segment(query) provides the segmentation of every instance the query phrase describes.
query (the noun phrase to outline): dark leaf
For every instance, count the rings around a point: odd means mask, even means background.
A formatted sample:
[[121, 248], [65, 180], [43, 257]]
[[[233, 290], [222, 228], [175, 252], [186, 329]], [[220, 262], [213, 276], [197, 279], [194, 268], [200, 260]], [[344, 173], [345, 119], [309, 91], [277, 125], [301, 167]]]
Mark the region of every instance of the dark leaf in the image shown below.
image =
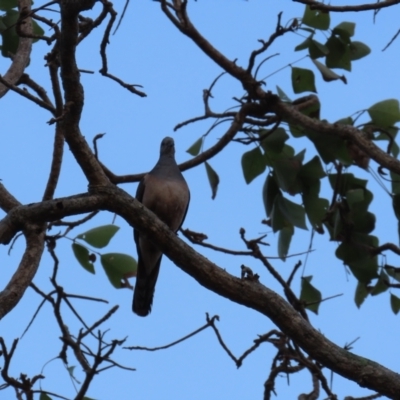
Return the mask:
[[333, 71], [317, 60], [312, 60], [320, 72], [324, 81], [328, 82], [336, 80], [340, 80], [347, 84], [347, 80], [344, 75], [341, 76], [337, 74]]
[[13, 8], [17, 8], [18, 6], [18, 0], [1, 0], [0, 3], [0, 10], [5, 11], [7, 11]]
[[360, 308], [360, 307], [368, 295], [369, 293], [366, 283], [358, 282], [355, 294], [355, 303], [358, 308]]
[[202, 136], [191, 146], [185, 151], [188, 153], [194, 156], [198, 155], [201, 149], [203, 143], [204, 137]]
[[293, 195], [300, 192], [300, 188], [298, 184], [296, 185], [297, 176], [299, 171], [301, 167], [301, 163], [297, 160], [293, 158], [288, 159], [283, 159], [277, 160], [274, 164], [274, 175], [276, 178], [277, 182], [282, 190], [287, 192]]
[[275, 198], [278, 203], [279, 208], [285, 218], [293, 225], [299, 228], [307, 230], [308, 229], [305, 222], [305, 211], [304, 207], [290, 201], [282, 196]]
[[[38, 36], [42, 36], [44, 35], [44, 31], [38, 23], [34, 20], [32, 20], [32, 23], [33, 33]], [[33, 38], [33, 43], [37, 42], [40, 39], [36, 38], [34, 40]]]
[[255, 178], [264, 172], [266, 167], [265, 159], [259, 147], [254, 148], [254, 149], [247, 152], [242, 155], [242, 159], [241, 161], [243, 174], [246, 182], [248, 184]]
[[276, 86], [278, 95], [282, 101], [291, 103], [292, 101], [286, 94], [279, 86]]
[[384, 270], [382, 269], [381, 273], [378, 280], [376, 284], [373, 288], [371, 292], [371, 295], [374, 296], [382, 293], [388, 290], [388, 286], [387, 286], [386, 282], [388, 282], [388, 277]]
[[312, 276], [308, 276], [306, 277], [302, 277], [301, 290], [300, 299], [305, 305], [305, 307], [316, 314], [318, 314], [319, 305], [320, 305], [322, 298], [321, 292], [317, 289], [311, 284]]
[[380, 127], [385, 128], [390, 127], [400, 120], [399, 102], [395, 99], [389, 99], [377, 103], [372, 106], [367, 110], [374, 124]]
[[333, 30], [333, 34], [340, 36], [344, 41], [350, 42], [350, 37], [354, 36], [355, 30], [355, 23], [351, 22], [341, 22], [340, 24], [336, 26]]
[[330, 51], [326, 57], [326, 66], [329, 68], [339, 68], [344, 69], [351, 72], [351, 67], [350, 50], [349, 46], [345, 43], [339, 38], [335, 36], [331, 36], [328, 40], [326, 45]]
[[288, 253], [292, 237], [294, 233], [294, 227], [292, 226], [286, 226], [281, 229], [279, 233], [278, 244], [278, 255], [284, 262], [286, 259], [286, 257]]
[[18, 48], [19, 42], [19, 37], [16, 32], [15, 25], [18, 22], [19, 12], [13, 10], [9, 10], [6, 15], [1, 18], [2, 22], [2, 25], [6, 27], [4, 31], [1, 32], [2, 39], [2, 43], [1, 50], [3, 57], [11, 57], [16, 54]]
[[92, 229], [77, 236], [77, 238], [81, 239], [85, 241], [92, 246], [98, 248], [103, 248], [108, 245], [110, 241], [115, 234], [119, 229], [119, 227], [115, 225], [106, 225], [97, 227]]
[[316, 92], [315, 81], [314, 73], [310, 70], [296, 67], [292, 67], [292, 85], [294, 93], [301, 93], [307, 91]]
[[392, 191], [393, 194], [400, 194], [400, 175], [397, 174], [391, 171], [390, 170], [390, 175]]
[[269, 217], [272, 211], [273, 206], [275, 199], [278, 194], [280, 194], [280, 190], [278, 186], [274, 177], [270, 174], [269, 173], [264, 184], [262, 194], [263, 192], [263, 199], [264, 205], [266, 212], [267, 217]]
[[324, 45], [314, 40], [311, 40], [309, 46], [309, 54], [312, 60], [322, 57], [326, 56], [329, 52], [328, 48]]
[[296, 46], [294, 50], [296, 51], [300, 51], [309, 48], [310, 45], [312, 41], [311, 39], [313, 35], [309, 36], [311, 37], [306, 38], [303, 42]]
[[310, 184], [311, 183], [315, 183], [313, 182], [318, 181], [326, 176], [326, 174], [323, 168], [319, 157], [315, 155], [312, 159], [302, 166], [299, 175], [304, 181]]
[[400, 298], [392, 294], [391, 293], [390, 300], [391, 306], [393, 313], [397, 315], [400, 309]]
[[205, 166], [207, 175], [212, 191], [212, 199], [215, 199], [217, 193], [219, 182], [220, 182], [218, 174], [215, 171], [210, 165], [208, 162], [205, 162]]
[[285, 217], [281, 211], [279, 205], [279, 200], [283, 196], [279, 195], [275, 197], [275, 198], [271, 212], [271, 226], [273, 230], [274, 234], [275, 233], [285, 227], [285, 226], [289, 226], [290, 224]]
[[325, 30], [329, 29], [330, 21], [330, 17], [328, 12], [324, 12], [317, 10], [311, 10], [311, 8], [307, 5], [302, 19], [302, 23], [316, 29]]
[[40, 395], [39, 400], [52, 400], [52, 398], [45, 393], [43, 391]]
[[313, 227], [319, 231], [323, 230], [322, 229], [322, 221], [325, 216], [329, 206], [329, 200], [322, 198], [317, 197], [319, 196], [309, 195], [303, 195], [303, 200], [305, 211], [310, 222]]
[[350, 45], [350, 57], [351, 61], [354, 61], [362, 58], [368, 55], [371, 51], [371, 49], [365, 44], [361, 42], [357, 41], [353, 41]]
[[90, 255], [88, 249], [77, 243], [73, 243], [72, 245], [72, 249], [75, 256], [81, 266], [89, 272], [93, 274], [95, 273], [95, 271], [94, 266], [92, 262], [90, 262]]
[[384, 267], [388, 275], [393, 278], [399, 282], [400, 282], [400, 269], [389, 265], [385, 265], [385, 267]]
[[[279, 128], [268, 134], [261, 142], [261, 145], [265, 152], [268, 156], [267, 158], [273, 154], [271, 153], [277, 154], [281, 153], [285, 145], [285, 143], [289, 136], [283, 128]], [[262, 130], [259, 134], [263, 134], [267, 131]]]
[[123, 280], [130, 277], [136, 276], [137, 268], [137, 263], [135, 259], [128, 255], [119, 253], [109, 253], [101, 255], [101, 263], [111, 284], [117, 289], [125, 287], [122, 283]]

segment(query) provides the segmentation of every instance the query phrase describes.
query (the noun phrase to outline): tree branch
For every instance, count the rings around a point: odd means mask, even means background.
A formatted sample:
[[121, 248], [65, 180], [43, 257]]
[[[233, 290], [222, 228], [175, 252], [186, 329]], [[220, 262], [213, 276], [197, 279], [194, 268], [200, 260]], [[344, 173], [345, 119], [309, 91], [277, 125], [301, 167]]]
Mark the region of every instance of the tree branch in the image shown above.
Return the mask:
[[[11, 66], [2, 78], [12, 86], [18, 82], [30, 60], [30, 57], [32, 45], [32, 37], [20, 37], [17, 51], [15, 55], [13, 55]], [[24, 12], [25, 14], [30, 12], [31, 6], [31, 0], [18, 0], [18, 6], [20, 13]], [[25, 18], [22, 26], [23, 32], [28, 36], [32, 35], [32, 22], [31, 18]], [[9, 90], [10, 86], [4, 85], [4, 83], [0, 83], [0, 98], [4, 96]]]
[[135, 199], [119, 188], [110, 187], [92, 187], [92, 194], [76, 196], [69, 198], [48, 201], [28, 206], [20, 206], [14, 209], [10, 213], [15, 221], [22, 219], [33, 222], [54, 220], [67, 215], [90, 211], [96, 208], [114, 212], [121, 216], [132, 226], [149, 236], [160, 249], [179, 267], [206, 288], [237, 303], [253, 309], [270, 318], [274, 324], [314, 359], [339, 374], [356, 382], [361, 386], [369, 388], [396, 400], [400, 391], [400, 376], [392, 371], [372, 361], [355, 355], [329, 341], [324, 335], [315, 329], [288, 303], [280, 296], [257, 281], [243, 280], [228, 273], [198, 253], [184, 242], [151, 212]]
[[354, 5], [336, 6], [326, 4], [312, 0], [292, 0], [295, 2], [307, 5], [313, 10], [318, 10], [326, 12], [332, 11], [333, 12], [355, 12], [372, 10], [376, 10], [395, 5], [400, 3], [400, 0], [386, 0], [382, 2], [377, 2], [369, 4]]

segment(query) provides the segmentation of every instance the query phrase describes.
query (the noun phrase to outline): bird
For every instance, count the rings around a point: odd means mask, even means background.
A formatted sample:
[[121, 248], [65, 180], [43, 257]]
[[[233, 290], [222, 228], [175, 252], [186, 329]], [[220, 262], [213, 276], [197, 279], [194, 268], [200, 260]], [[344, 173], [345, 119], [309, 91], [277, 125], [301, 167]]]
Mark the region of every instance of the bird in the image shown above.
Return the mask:
[[[179, 230], [186, 216], [190, 200], [190, 193], [189, 188], [175, 160], [175, 146], [173, 138], [165, 137], [161, 142], [159, 159], [153, 169], [143, 177], [138, 186], [136, 194], [136, 199], [149, 209], [175, 233]], [[138, 256], [137, 274], [132, 307], [133, 312], [142, 317], [147, 316], [151, 311], [155, 287], [160, 268], [162, 253], [152, 241], [150, 237], [134, 228], [134, 235]]]

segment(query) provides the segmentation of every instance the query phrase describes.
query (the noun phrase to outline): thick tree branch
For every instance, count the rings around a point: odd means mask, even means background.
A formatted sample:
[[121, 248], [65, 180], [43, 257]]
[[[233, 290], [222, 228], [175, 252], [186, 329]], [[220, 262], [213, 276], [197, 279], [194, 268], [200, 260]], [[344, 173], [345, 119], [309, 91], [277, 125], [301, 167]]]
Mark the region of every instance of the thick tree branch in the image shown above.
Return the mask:
[[381, 166], [400, 175], [400, 161], [391, 156], [382, 150], [371, 141], [366, 138], [358, 129], [352, 126], [348, 125], [331, 124], [326, 122], [311, 118], [301, 113], [293, 106], [284, 103], [276, 96], [268, 92], [265, 96], [270, 98], [271, 111], [275, 112], [278, 116], [286, 121], [296, 123], [307, 129], [308, 129], [321, 135], [333, 135], [349, 141], [354, 144], [363, 151]]
[[94, 187], [91, 194], [49, 201], [28, 206], [20, 206], [10, 212], [9, 217], [14, 221], [24, 220], [38, 223], [61, 218], [62, 216], [91, 211], [96, 208], [114, 212], [121, 216], [131, 225], [150, 236], [165, 254], [183, 270], [194, 278], [203, 286], [237, 303], [253, 309], [268, 317], [288, 336], [314, 359], [341, 375], [356, 382], [361, 386], [369, 388], [396, 400], [400, 391], [400, 376], [380, 365], [367, 359], [354, 355], [331, 342], [322, 334], [315, 329], [288, 303], [279, 295], [258, 282], [243, 280], [228, 273], [198, 253], [180, 239], [163, 223], [159, 220], [138, 201], [119, 188], [110, 187]]
[[23, 256], [17, 270], [7, 285], [1, 293], [0, 291], [0, 320], [16, 306], [24, 294], [26, 289], [30, 284], [38, 268], [44, 248], [45, 229], [43, 225], [32, 224], [28, 224], [26, 228], [23, 232], [26, 239], [26, 248]]
[[[21, 27], [24, 33], [27, 37], [20, 37], [17, 51], [15, 55], [13, 55], [11, 66], [3, 77], [4, 80], [8, 82], [11, 86], [15, 85], [23, 74], [26, 67], [29, 63], [32, 45], [32, 38], [30, 37], [32, 34], [32, 22], [31, 18], [25, 18]], [[31, 0], [18, 0], [18, 7], [20, 12], [29, 13], [31, 6]], [[1, 83], [0, 84], [0, 98], [4, 96], [8, 91], [10, 87]]]
[[74, 0], [64, 0], [60, 2], [61, 12], [61, 29], [59, 49], [60, 51], [61, 75], [62, 83], [65, 94], [65, 107], [64, 114], [60, 121], [66, 140], [72, 152], [90, 184], [95, 185], [106, 185], [109, 181], [80, 131], [79, 126], [84, 100], [84, 95], [83, 88], [80, 82], [80, 74], [76, 62], [76, 47], [78, 40], [78, 15], [81, 10], [93, 7], [95, 0], [90, 1], [88, 0], [78, 2]]

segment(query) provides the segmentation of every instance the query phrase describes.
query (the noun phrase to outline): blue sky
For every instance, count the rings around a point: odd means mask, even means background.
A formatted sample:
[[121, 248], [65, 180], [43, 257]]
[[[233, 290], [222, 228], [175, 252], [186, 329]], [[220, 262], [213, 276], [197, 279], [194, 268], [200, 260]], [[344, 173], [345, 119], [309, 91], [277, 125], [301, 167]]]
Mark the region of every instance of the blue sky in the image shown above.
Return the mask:
[[[82, 75], [85, 92], [85, 106], [80, 130], [90, 143], [97, 133], [107, 133], [99, 144], [101, 160], [117, 175], [149, 171], [158, 159], [159, 145], [164, 136], [175, 137], [177, 162], [188, 160], [191, 156], [185, 152], [210, 126], [210, 121], [192, 124], [174, 133], [173, 128], [178, 122], [203, 114], [202, 91], [222, 71], [166, 19], [156, 1], [131, 2], [119, 31], [111, 39], [108, 55], [110, 72], [128, 82], [143, 85], [147, 98], [138, 98], [100, 75], [99, 43], [102, 36], [101, 27], [79, 47], [77, 57], [79, 67], [96, 73]], [[82, 269], [72, 255], [70, 239], [57, 243], [57, 253], [61, 261], [59, 281], [66, 291], [109, 299], [109, 306], [77, 301], [73, 302], [90, 325], [114, 305], [120, 305], [120, 310], [102, 327], [110, 329], [108, 339], [127, 337], [126, 346], [160, 346], [180, 338], [205, 323], [205, 313], [221, 316], [218, 326], [226, 343], [237, 357], [251, 346], [256, 336], [275, 328], [271, 321], [252, 310], [235, 304], [206, 290], [164, 257], [151, 315], [144, 319], [131, 314], [132, 293], [128, 290], [116, 290], [109, 284], [98, 262], [95, 277]], [[174, 348], [154, 353], [120, 350], [114, 354], [117, 362], [136, 368], [136, 373], [110, 369], [95, 379], [87, 395], [95, 399], [254, 399], [261, 398], [274, 350], [266, 343], [237, 369], [219, 345], [212, 331], [208, 330]], [[395, 370], [400, 352], [393, 344], [393, 333], [399, 329], [398, 318], [391, 313], [388, 293], [369, 299], [358, 310], [353, 300], [356, 281], [333, 255], [337, 244], [329, 242], [326, 234], [316, 236], [303, 273], [313, 276], [313, 283], [326, 297], [338, 294], [342, 296], [323, 303], [318, 316], [310, 315], [313, 325], [336, 344], [343, 345], [359, 337], [353, 351]], [[246, 186], [241, 169], [241, 155], [250, 148], [234, 143], [210, 161], [221, 180], [216, 199], [211, 201], [211, 192], [203, 166], [184, 172], [191, 191], [191, 203], [184, 227], [207, 234], [210, 242], [219, 246], [245, 250], [238, 229], [245, 228], [249, 239], [268, 232], [266, 255], [277, 256], [277, 237], [259, 222], [265, 217], [261, 194], [265, 173]], [[381, 10], [374, 25], [371, 13], [331, 14], [331, 27], [343, 21], [357, 22], [355, 38], [369, 45], [373, 52], [367, 57], [354, 63], [352, 72], [344, 72], [349, 83], [325, 83], [317, 76], [318, 95], [322, 104], [322, 117], [332, 122], [387, 98], [398, 98], [400, 85], [395, 75], [398, 67], [398, 41], [385, 51], [381, 51], [397, 30], [396, 8]], [[0, 178], [8, 190], [23, 204], [39, 201], [45, 186], [51, 159], [53, 128], [46, 123], [51, 117], [47, 112], [10, 92], [0, 102], [2, 145], [0, 149]], [[204, 0], [189, 3], [189, 14], [197, 27], [221, 52], [245, 66], [251, 51], [259, 46], [257, 39], [266, 39], [275, 30], [277, 14], [283, 10], [282, 23], [303, 15], [304, 6], [288, 1], [242, 0], [214, 2]], [[68, 374], [60, 360], [53, 360], [60, 350], [59, 333], [50, 309], [46, 304], [29, 331], [19, 343], [11, 370], [16, 376], [21, 372], [34, 375], [43, 371], [42, 388], [73, 398], [75, 391]], [[266, 55], [280, 53], [262, 66], [259, 77], [268, 76], [267, 89], [275, 91], [278, 84], [292, 99], [296, 98], [291, 88], [289, 63], [304, 68], [313, 68], [308, 58], [296, 63], [305, 53], [292, 51], [303, 39], [297, 32], [277, 40]], [[389, 197], [367, 173], [363, 173], [375, 197], [371, 208], [379, 217], [375, 233], [384, 241], [398, 243], [397, 228]], [[14, 311], [0, 321], [0, 330], [10, 346], [13, 339], [20, 336], [41, 301], [36, 294], [29, 290]], [[226, 256], [201, 248], [196, 249], [233, 275], [240, 276], [240, 264], [246, 264], [259, 274], [262, 283], [281, 294], [281, 289], [259, 263], [249, 258]], [[85, 192], [87, 183], [67, 147], [60, 182], [56, 197]], [[216, 86], [210, 106], [219, 113], [235, 104], [231, 97], [243, 95], [241, 85], [225, 75]], [[276, 380], [278, 398], [287, 399], [312, 390], [309, 375], [304, 373], [292, 376], [288, 386], [285, 376]], [[0, 248], [1, 271], [0, 284], [3, 288], [17, 266], [24, 247], [24, 240], [20, 237], [9, 256], [7, 247]], [[27, 72], [51, 93], [43, 58], [49, 48], [45, 43], [36, 43]], [[118, 216], [115, 223], [121, 228], [106, 250], [136, 255], [131, 228]], [[367, 395], [371, 392], [334, 375], [333, 390], [339, 397]], [[45, 253], [34, 283], [45, 291], [49, 291], [53, 260]], [[293, 254], [307, 250], [312, 232], [297, 230], [291, 248]], [[84, 227], [75, 229], [67, 236], [71, 239], [89, 228], [112, 222], [112, 214], [102, 213]], [[290, 258], [284, 263], [272, 260], [278, 271], [286, 278], [301, 256]], [[223, 123], [206, 138], [205, 147], [213, 145], [229, 126]], [[290, 143], [298, 151], [307, 148], [306, 161], [316, 153], [307, 142], [298, 140]], [[66, 311], [70, 331], [77, 333], [80, 327], [75, 318]], [[122, 186], [132, 195], [136, 190], [136, 183]], [[300, 273], [292, 286], [296, 293], [300, 291]], [[2, 74], [7, 69], [8, 60], [0, 59]], [[397, 259], [389, 253], [387, 263], [397, 265]], [[115, 3], [116, 10], [122, 11], [123, 1]], [[75, 373], [79, 380], [83, 376], [78, 365]], [[338, 1], [334, 4], [358, 4], [354, 2]], [[13, 399], [13, 391], [6, 391], [7, 397]], [[353, 166], [349, 172], [362, 173]], [[95, 15], [99, 6], [86, 15]], [[77, 364], [70, 355], [71, 366]]]

